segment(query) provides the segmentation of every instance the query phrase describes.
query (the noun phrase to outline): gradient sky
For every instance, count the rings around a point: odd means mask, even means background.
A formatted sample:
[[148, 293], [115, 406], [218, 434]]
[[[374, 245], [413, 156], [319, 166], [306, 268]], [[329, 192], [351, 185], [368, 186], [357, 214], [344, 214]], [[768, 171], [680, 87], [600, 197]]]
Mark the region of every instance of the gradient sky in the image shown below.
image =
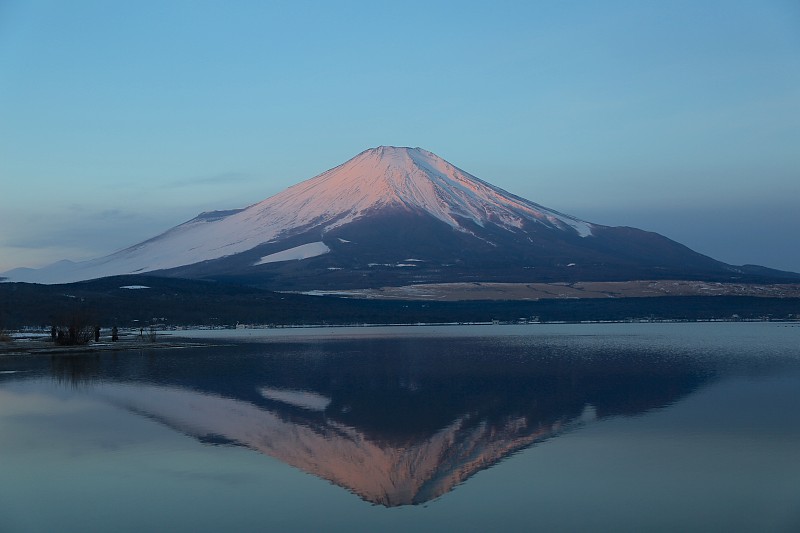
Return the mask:
[[378, 145], [418, 146], [434, 152], [466, 171], [536, 203], [597, 223], [654, 230], [722, 261], [800, 271], [800, 4], [797, 0], [485, 2], [269, 2], [0, 0], [0, 270], [96, 257], [139, 242], [207, 210], [241, 207], [261, 200]]

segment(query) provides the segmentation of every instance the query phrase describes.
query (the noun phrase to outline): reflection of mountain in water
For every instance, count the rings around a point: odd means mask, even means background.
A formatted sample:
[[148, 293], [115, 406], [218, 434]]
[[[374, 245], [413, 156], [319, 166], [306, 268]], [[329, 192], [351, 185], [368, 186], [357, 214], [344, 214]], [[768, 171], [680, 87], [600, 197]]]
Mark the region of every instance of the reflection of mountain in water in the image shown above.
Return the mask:
[[370, 502], [390, 506], [421, 503], [440, 496], [482, 469], [486, 469], [514, 452], [595, 419], [615, 415], [630, 415], [667, 405], [689, 393], [713, 375], [712, 370], [669, 354], [623, 349], [592, 348], [592, 343], [569, 346], [544, 340], [474, 339], [384, 339], [238, 346], [214, 351], [163, 355], [137, 360], [117, 359], [103, 371], [109, 379], [93, 389], [98, 395], [211, 444], [235, 443], [263, 453], [346, 488]]
[[[156, 419], [187, 434], [209, 443], [237, 443], [261, 452], [353, 491], [366, 500], [388, 506], [425, 502], [447, 492], [474, 473], [495, 463], [512, 452], [555, 434], [583, 420], [570, 420], [550, 425], [532, 425], [525, 417], [510, 417], [502, 424], [491, 424], [465, 415], [426, 438], [403, 446], [372, 441], [359, 429], [341, 424], [332, 419], [322, 423], [309, 419], [306, 424], [288, 420], [279, 411], [261, 408], [247, 402], [176, 388], [119, 384], [107, 384], [97, 388], [100, 394], [118, 404]], [[594, 416], [591, 407], [586, 407], [587, 418]]]

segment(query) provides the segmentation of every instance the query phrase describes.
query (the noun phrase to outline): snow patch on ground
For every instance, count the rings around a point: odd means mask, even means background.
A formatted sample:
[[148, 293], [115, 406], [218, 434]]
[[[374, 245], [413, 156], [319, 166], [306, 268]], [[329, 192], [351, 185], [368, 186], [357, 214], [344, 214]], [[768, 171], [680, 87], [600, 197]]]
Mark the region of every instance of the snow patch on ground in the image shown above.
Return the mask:
[[307, 259], [325, 254], [330, 252], [330, 248], [321, 241], [306, 244], [271, 254], [263, 257], [253, 265], [259, 265], [276, 262]]
[[592, 224], [576, 219], [567, 215], [563, 215], [559, 213], [555, 218], [559, 221], [575, 230], [579, 236], [585, 238], [593, 235], [592, 230]]
[[123, 289], [136, 290], [141, 289], [147, 289], [151, 288], [149, 286], [139, 285], [125, 285], [127, 286], [122, 286], [118, 288]]

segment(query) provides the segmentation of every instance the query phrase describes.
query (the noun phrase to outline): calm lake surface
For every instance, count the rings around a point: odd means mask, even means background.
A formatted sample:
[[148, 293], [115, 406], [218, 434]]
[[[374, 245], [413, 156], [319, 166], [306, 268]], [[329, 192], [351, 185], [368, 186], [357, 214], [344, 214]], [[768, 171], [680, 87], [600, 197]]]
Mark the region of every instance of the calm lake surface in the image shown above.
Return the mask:
[[408, 531], [800, 531], [800, 325], [768, 323], [411, 327], [209, 331], [180, 333], [212, 343], [212, 347], [51, 357], [0, 357], [0, 532], [105, 531]]

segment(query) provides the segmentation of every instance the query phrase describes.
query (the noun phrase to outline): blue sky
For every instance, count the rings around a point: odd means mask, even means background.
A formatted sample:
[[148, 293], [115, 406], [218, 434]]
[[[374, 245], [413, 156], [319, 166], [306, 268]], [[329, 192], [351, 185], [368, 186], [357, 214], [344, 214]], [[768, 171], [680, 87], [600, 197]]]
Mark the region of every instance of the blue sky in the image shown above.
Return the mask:
[[378, 145], [418, 146], [432, 151], [470, 173], [538, 203], [597, 223], [654, 230], [718, 259], [800, 271], [800, 21], [800, 4], [794, 0], [487, 2], [148, 2], [0, 0], [0, 270], [96, 257], [149, 238], [206, 210], [240, 207], [254, 203]]

